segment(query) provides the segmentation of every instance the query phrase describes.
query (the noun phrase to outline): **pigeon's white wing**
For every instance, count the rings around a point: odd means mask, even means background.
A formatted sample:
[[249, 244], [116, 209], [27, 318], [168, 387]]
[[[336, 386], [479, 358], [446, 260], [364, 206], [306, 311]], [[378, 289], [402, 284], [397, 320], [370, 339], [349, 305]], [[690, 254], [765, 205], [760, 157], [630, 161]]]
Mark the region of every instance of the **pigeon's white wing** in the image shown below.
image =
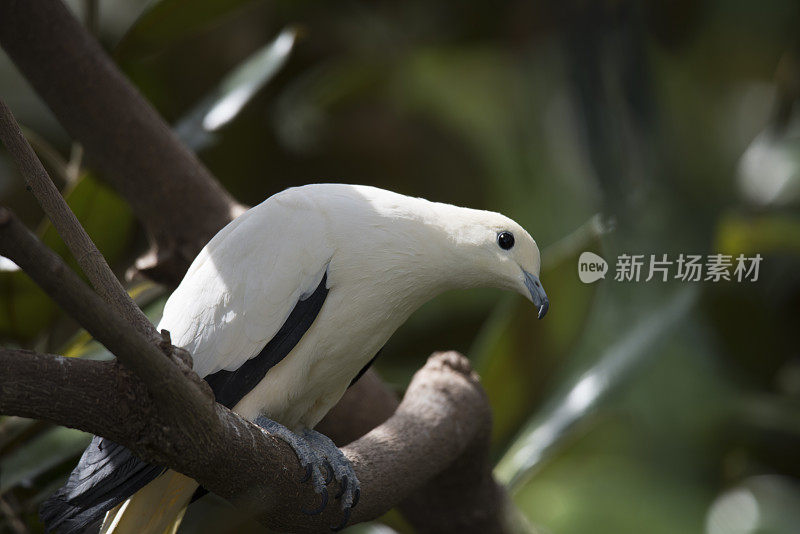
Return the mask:
[[334, 251], [327, 236], [324, 216], [311, 199], [295, 190], [289, 190], [272, 197], [242, 215], [219, 232], [198, 255], [181, 284], [167, 301], [159, 328], [169, 330], [173, 344], [185, 348], [192, 354], [195, 371], [202, 377], [222, 370], [233, 371], [257, 354], [280, 329], [299, 300], [311, 294], [319, 285]]

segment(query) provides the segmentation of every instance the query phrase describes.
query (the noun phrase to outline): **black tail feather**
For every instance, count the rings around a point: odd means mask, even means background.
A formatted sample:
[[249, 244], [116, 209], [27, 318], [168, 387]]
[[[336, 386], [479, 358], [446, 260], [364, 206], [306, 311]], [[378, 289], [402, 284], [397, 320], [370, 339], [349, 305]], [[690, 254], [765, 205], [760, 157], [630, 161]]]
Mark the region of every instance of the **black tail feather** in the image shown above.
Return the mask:
[[46, 531], [64, 534], [79, 534], [85, 532], [100, 521], [106, 512], [132, 495], [162, 473], [164, 468], [144, 462], [127, 449], [106, 439], [95, 436], [83, 454], [77, 466], [72, 472], [66, 484], [43, 503], [40, 508], [40, 517], [44, 523]]

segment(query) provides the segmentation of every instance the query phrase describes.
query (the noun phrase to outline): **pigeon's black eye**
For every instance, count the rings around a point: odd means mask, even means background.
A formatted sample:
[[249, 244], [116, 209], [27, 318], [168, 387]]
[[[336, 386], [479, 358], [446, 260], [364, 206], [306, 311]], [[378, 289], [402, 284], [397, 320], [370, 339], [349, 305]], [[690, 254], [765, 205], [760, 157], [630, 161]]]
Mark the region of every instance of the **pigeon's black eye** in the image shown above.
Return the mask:
[[498, 244], [502, 249], [507, 250], [511, 249], [514, 245], [515, 241], [512, 233], [504, 231], [499, 233], [497, 238]]

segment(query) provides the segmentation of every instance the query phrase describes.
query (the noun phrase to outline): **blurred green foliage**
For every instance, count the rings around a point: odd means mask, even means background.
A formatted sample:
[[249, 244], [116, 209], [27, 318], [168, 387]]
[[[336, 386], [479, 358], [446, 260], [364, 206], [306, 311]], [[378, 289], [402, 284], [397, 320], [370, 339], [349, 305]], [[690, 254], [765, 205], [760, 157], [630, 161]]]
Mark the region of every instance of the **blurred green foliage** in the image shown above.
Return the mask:
[[[425, 305], [391, 340], [376, 366], [399, 391], [431, 351], [452, 348], [468, 353], [482, 377], [495, 413], [493, 456], [531, 533], [791, 533], [800, 531], [800, 362], [795, 333], [800, 320], [800, 40], [800, 7], [795, 0], [556, 2], [301, 2], [250, 0], [100, 1], [99, 37], [117, 63], [227, 187], [250, 205], [288, 186], [317, 181], [365, 183], [431, 199], [504, 212], [528, 228], [543, 250], [542, 280], [553, 305], [543, 322], [523, 299], [488, 289], [446, 294]], [[111, 263], [122, 273], [146, 244], [123, 202], [94, 176], [68, 138], [4, 56], [0, 56], [0, 89], [78, 215]], [[0, 425], [0, 529], [40, 531], [35, 507], [69, 473], [86, 435], [8, 416]], [[24, 275], [0, 263], [0, 334], [8, 344], [35, 347], [78, 357], [111, 357], [57, 311]], [[615, 282], [614, 265], [619, 254], [708, 254], [763, 255], [758, 282]], [[0, 196], [61, 255], [67, 252], [25, 190], [7, 155], [0, 151]], [[180, 532], [260, 532], [213, 495], [191, 507]], [[587, 286], [577, 278], [577, 258], [583, 250], [598, 253], [611, 263], [607, 278]], [[131, 288], [155, 321], [165, 297], [150, 285]], [[352, 527], [353, 532], [409, 531], [394, 513], [384, 523]], [[222, 122], [205, 120], [221, 105], [226, 112]], [[72, 0], [70, 4], [80, 17], [89, 3]]]

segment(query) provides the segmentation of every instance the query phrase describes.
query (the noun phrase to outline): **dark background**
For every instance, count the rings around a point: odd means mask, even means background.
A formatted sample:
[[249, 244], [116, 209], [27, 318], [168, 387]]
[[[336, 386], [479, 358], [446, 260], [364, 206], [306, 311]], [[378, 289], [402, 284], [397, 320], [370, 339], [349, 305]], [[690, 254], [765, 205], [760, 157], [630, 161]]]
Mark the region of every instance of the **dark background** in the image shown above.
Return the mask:
[[[440, 201], [503, 212], [527, 228], [543, 249], [542, 281], [553, 306], [541, 323], [527, 300], [491, 289], [445, 294], [419, 311], [392, 339], [376, 366], [399, 391], [432, 350], [454, 348], [468, 354], [481, 374], [494, 409], [497, 476], [509, 486], [529, 531], [562, 534], [609, 533], [800, 533], [800, 351], [796, 342], [800, 309], [800, 5], [795, 1], [427, 1], [339, 2], [222, 0], [100, 0], [96, 22], [86, 15], [96, 2], [69, 2], [90, 25], [121, 68], [237, 198], [251, 205], [286, 187], [317, 181], [359, 182]], [[146, 246], [146, 239], [123, 202], [105, 186], [6, 57], [0, 53], [0, 91], [83, 224], [121, 276]], [[0, 531], [41, 530], [34, 513], [39, 502], [61, 483], [89, 438], [83, 433], [16, 418], [0, 418]], [[108, 357], [11, 265], [0, 262], [0, 336], [6, 345], [32, 347], [79, 357]], [[722, 254], [763, 256], [758, 281], [649, 282], [631, 282], [614, 281], [615, 260], [621, 254]], [[0, 150], [0, 198], [62, 254], [66, 249], [46, 222], [6, 153]], [[225, 505], [211, 498], [191, 508], [181, 532], [237, 532], [258, 527], [238, 524]], [[611, 264], [607, 278], [588, 286], [577, 279], [577, 255], [589, 249]], [[143, 280], [131, 280], [130, 288], [155, 320], [165, 299], [162, 290]], [[407, 532], [398, 515], [388, 514], [390, 528]], [[386, 532], [373, 525], [353, 527], [352, 531]], [[205, 127], [222, 117], [229, 119], [211, 132]]]

